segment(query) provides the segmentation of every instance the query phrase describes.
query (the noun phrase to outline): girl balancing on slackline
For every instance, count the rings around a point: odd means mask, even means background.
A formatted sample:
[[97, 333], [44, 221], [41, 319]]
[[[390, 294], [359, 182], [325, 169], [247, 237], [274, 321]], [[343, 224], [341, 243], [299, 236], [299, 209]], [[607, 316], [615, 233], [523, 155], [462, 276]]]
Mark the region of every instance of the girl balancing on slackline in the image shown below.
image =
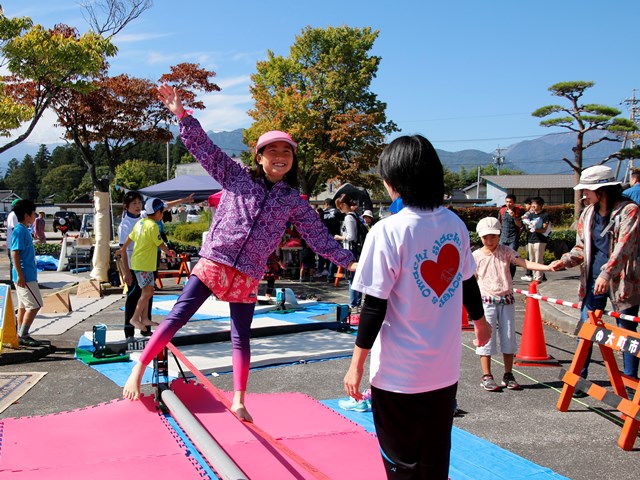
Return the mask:
[[179, 120], [181, 139], [188, 150], [223, 188], [223, 194], [206, 239], [200, 251], [200, 260], [194, 268], [187, 284], [169, 315], [154, 332], [125, 385], [123, 392], [125, 398], [135, 400], [139, 398], [142, 375], [149, 362], [158, 354], [212, 293], [219, 299], [230, 303], [234, 396], [231, 409], [242, 420], [251, 422], [252, 418], [245, 405], [245, 396], [250, 364], [250, 329], [257, 297], [257, 290], [268, 256], [277, 248], [288, 222], [292, 223], [313, 250], [318, 254], [351, 271], [355, 271], [356, 265], [352, 253], [341, 248], [326, 229], [313, 207], [301, 197], [298, 188], [297, 144], [287, 132], [271, 131], [260, 136], [257, 143], [253, 169], [236, 163], [209, 139], [199, 122], [184, 109], [176, 88], [163, 84], [159, 89], [159, 98]]

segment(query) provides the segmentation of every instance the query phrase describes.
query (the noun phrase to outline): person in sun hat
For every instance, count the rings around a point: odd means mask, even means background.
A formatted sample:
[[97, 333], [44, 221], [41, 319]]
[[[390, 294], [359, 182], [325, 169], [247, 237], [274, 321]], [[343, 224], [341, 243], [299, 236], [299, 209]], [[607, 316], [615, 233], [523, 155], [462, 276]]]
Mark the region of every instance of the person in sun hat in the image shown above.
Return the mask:
[[262, 134], [256, 143], [253, 170], [237, 163], [212, 142], [197, 120], [183, 106], [177, 89], [162, 84], [158, 90], [159, 98], [178, 119], [182, 141], [188, 150], [223, 188], [219, 204], [208, 234], [200, 251], [200, 259], [171, 312], [153, 334], [123, 389], [123, 397], [135, 400], [139, 398], [142, 375], [147, 364], [155, 357], [212, 293], [220, 300], [230, 303], [234, 394], [231, 409], [242, 421], [254, 421], [244, 405], [250, 364], [250, 332], [257, 295], [258, 285], [263, 276], [268, 257], [278, 247], [288, 223], [292, 224], [314, 251], [346, 269], [355, 270], [356, 265], [352, 253], [341, 248], [325, 228], [315, 210], [300, 194], [298, 186], [297, 144], [288, 133], [276, 130]]
[[[637, 316], [640, 302], [640, 264], [638, 256], [640, 245], [640, 219], [639, 206], [622, 195], [621, 182], [617, 180], [611, 168], [601, 165], [596, 165], [583, 170], [578, 184], [573, 190], [581, 190], [589, 205], [584, 209], [577, 223], [576, 243], [572, 250], [550, 264], [554, 271], [581, 265], [579, 296], [582, 303], [580, 322], [586, 321], [589, 312], [597, 309], [604, 310], [608, 298], [617, 312]], [[623, 357], [624, 373], [634, 378], [638, 377], [638, 356], [624, 352]], [[616, 319], [618, 326], [636, 332], [637, 323], [621, 319]], [[582, 377], [587, 378], [590, 355], [581, 373]]]
[[[488, 391], [501, 391], [501, 386], [511, 390], [519, 390], [520, 386], [512, 373], [514, 355], [517, 351], [517, 344], [515, 328], [515, 303], [510, 266], [515, 265], [532, 270], [550, 271], [549, 266], [529, 261], [520, 257], [517, 251], [506, 245], [500, 243], [501, 233], [501, 223], [496, 217], [485, 217], [478, 222], [476, 229], [484, 247], [473, 251], [473, 257], [476, 263], [476, 275], [482, 296], [484, 314], [492, 329], [491, 340], [485, 345], [476, 348], [476, 354], [480, 356], [480, 361], [482, 372], [481, 387]], [[491, 369], [491, 356], [497, 354], [497, 339], [499, 335], [500, 349], [503, 355], [504, 373], [500, 387], [494, 380]]]
[[365, 210], [362, 215], [363, 221], [368, 230], [369, 229], [373, 226], [374, 219], [373, 212], [370, 210]]

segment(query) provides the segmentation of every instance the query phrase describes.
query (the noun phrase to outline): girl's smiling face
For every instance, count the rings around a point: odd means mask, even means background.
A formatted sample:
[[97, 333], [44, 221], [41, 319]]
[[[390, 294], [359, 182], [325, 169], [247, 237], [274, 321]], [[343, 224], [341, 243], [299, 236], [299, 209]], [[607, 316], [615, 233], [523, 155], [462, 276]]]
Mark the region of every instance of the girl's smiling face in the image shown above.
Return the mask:
[[138, 216], [141, 214], [142, 208], [142, 201], [136, 198], [131, 201], [127, 207], [127, 211], [130, 215], [134, 216]]
[[266, 177], [270, 182], [275, 183], [281, 181], [286, 174], [290, 171], [293, 165], [294, 159], [293, 149], [289, 143], [282, 141], [276, 141], [265, 146], [257, 156], [257, 162], [261, 165]]

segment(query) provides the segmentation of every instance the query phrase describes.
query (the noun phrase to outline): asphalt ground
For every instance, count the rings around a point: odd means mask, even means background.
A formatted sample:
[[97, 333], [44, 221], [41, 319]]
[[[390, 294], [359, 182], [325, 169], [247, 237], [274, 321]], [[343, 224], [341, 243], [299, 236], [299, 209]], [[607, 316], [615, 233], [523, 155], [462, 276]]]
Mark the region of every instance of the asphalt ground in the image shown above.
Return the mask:
[[[565, 307], [555, 307], [541, 304], [544, 323], [544, 335], [547, 353], [559, 362], [559, 367], [515, 366], [514, 373], [524, 389], [520, 391], [487, 392], [480, 388], [481, 369], [472, 345], [473, 332], [463, 332], [462, 369], [457, 401], [463, 413], [454, 420], [455, 426], [569, 478], [579, 480], [610, 478], [636, 480], [640, 469], [640, 438], [636, 440], [635, 449], [627, 453], [616, 445], [621, 429], [621, 421], [613, 408], [592, 398], [573, 399], [568, 412], [559, 412], [556, 407], [562, 385], [560, 378], [562, 368], [567, 369], [571, 363], [576, 341], [572, 333], [578, 313]], [[95, 405], [120, 398], [122, 390], [110, 380], [74, 358], [74, 349], [81, 335], [98, 323], [116, 324], [122, 322], [124, 298], [57, 337], [46, 337], [58, 348], [55, 352], [35, 361], [12, 363], [11, 353], [6, 348], [1, 358], [0, 372], [40, 371], [48, 374], [13, 405], [0, 414], [0, 418], [46, 415]], [[250, 374], [248, 404], [252, 392], [302, 392], [320, 400], [344, 397], [342, 379], [348, 367], [349, 357], [326, 361], [282, 366], [255, 370]], [[292, 287], [298, 296], [314, 295], [326, 302], [348, 303], [348, 290], [344, 284], [337, 288], [325, 282], [302, 283], [282, 280], [277, 285]], [[549, 280], [541, 285], [539, 291], [545, 295], [573, 302], [577, 300], [577, 271], [547, 273]], [[604, 386], [610, 385], [599, 351], [594, 351], [594, 361], [590, 369], [590, 380]], [[516, 305], [516, 327], [520, 342], [524, 316], [524, 297]], [[212, 379], [215, 385], [224, 390], [232, 390], [232, 375], [222, 375]], [[0, 282], [8, 279], [7, 253], [3, 248], [0, 252]], [[493, 374], [499, 381], [503, 371], [501, 356], [496, 356], [493, 363]], [[527, 289], [528, 284], [520, 280], [521, 270], [517, 270], [515, 288]], [[181, 287], [170, 287], [162, 291], [175, 295]], [[152, 393], [151, 386], [144, 386], [144, 393]], [[100, 432], [90, 432], [94, 438]]]

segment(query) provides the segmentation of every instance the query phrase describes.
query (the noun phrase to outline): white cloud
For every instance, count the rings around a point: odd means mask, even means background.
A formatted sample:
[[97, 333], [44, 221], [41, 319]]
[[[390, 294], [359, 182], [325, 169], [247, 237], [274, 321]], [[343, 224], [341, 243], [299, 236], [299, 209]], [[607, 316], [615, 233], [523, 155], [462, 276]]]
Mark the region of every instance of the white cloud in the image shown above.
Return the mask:
[[[57, 119], [56, 114], [50, 110], [46, 110], [36, 125], [31, 133], [23, 143], [34, 145], [60, 143], [62, 143], [66, 140], [63, 140], [64, 129], [55, 126]], [[28, 127], [28, 123], [24, 123], [20, 128], [15, 130], [11, 138], [12, 140], [26, 131]]]
[[220, 86], [223, 91], [226, 89], [231, 89], [234, 87], [241, 86], [247, 91], [251, 81], [250, 75], [243, 75], [241, 76], [222, 78], [215, 82]]
[[125, 34], [119, 33], [114, 39], [114, 43], [118, 44], [121, 43], [133, 43], [146, 41], [150, 40], [154, 40], [171, 36], [171, 34], [165, 33], [147, 33], [129, 34]]
[[205, 130], [222, 131], [228, 131], [247, 127], [251, 124], [252, 120], [247, 114], [247, 110], [252, 107], [252, 98], [248, 93], [242, 94], [235, 94], [214, 93], [203, 95], [201, 99], [205, 104], [207, 108], [205, 110], [196, 112], [195, 114], [203, 126]]

